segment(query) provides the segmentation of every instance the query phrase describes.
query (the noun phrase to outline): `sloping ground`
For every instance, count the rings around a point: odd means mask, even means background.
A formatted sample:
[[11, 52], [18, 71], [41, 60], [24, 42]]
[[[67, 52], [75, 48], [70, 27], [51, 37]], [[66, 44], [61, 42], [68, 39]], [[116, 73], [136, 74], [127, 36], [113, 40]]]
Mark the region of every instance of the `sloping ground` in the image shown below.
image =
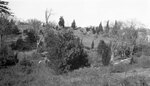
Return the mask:
[[149, 81], [150, 83], [150, 77], [146, 75], [150, 73], [149, 69], [142, 69], [141, 72], [139, 68], [137, 71], [137, 74], [135, 75], [134, 73], [130, 73], [130, 76], [129, 74], [125, 77], [124, 73], [117, 73], [113, 74], [113, 73], [111, 74], [109, 73], [108, 68], [102, 67], [104, 68], [86, 68], [77, 70], [70, 73], [66, 75], [63, 75], [57, 76], [46, 73], [42, 73], [38, 79], [39, 82], [36, 81], [37, 84], [32, 86], [107, 86], [105, 85], [109, 84], [109, 86], [120, 86], [121, 81], [127, 77], [131, 76], [144, 76], [146, 77], [146, 81], [150, 84]]
[[144, 76], [146, 80], [146, 81], [150, 86], [150, 68], [145, 68], [147, 69], [143, 68], [137, 68], [132, 70], [131, 70], [125, 73], [117, 73], [113, 75], [117, 76], [115, 75], [122, 77], [120, 78], [124, 78], [134, 76]]
[[[54, 72], [50, 69], [43, 63], [36, 63], [33, 67], [25, 69], [18, 65], [14, 66], [16, 67], [11, 67], [7, 69], [1, 69], [0, 72], [0, 86], [120, 86], [121, 81], [127, 77], [134, 76], [145, 76], [146, 78], [146, 80], [149, 84], [150, 86], [150, 68], [135, 68], [126, 72], [118, 73], [110, 73], [109, 67], [104, 67], [102, 66], [98, 67], [94, 67], [79, 69], [71, 72], [67, 74], [61, 75], [54, 75]], [[95, 40], [95, 46], [97, 46], [100, 39], [103, 39], [99, 37], [96, 40], [95, 37], [93, 35], [89, 36], [82, 36], [82, 34], [78, 34], [83, 38], [83, 41], [84, 45], [91, 46], [92, 40]], [[89, 54], [90, 54], [91, 57], [95, 57], [91, 60], [94, 61], [99, 57], [97, 55], [96, 57], [96, 52], [91, 50]], [[28, 55], [32, 55], [32, 53], [36, 51], [33, 51], [35, 50], [29, 52], [25, 52], [27, 56]], [[106, 39], [104, 40], [108, 40], [110, 39]], [[135, 86], [137, 85], [132, 85]], [[140, 86], [139, 84], [138, 86]]]
[[[150, 68], [134, 68], [126, 72], [118, 73], [110, 73], [109, 67], [105, 67], [101, 66], [102, 67], [95, 67], [83, 68], [67, 73], [69, 74], [59, 75], [54, 75], [54, 72], [50, 69], [43, 63], [39, 63], [41, 64], [37, 64], [30, 68], [29, 66], [27, 69], [25, 69], [21, 66], [17, 65], [13, 67], [11, 67], [7, 69], [1, 69], [0, 72], [0, 86], [122, 86], [119, 84], [123, 82], [121, 81], [127, 77], [134, 76], [144, 76], [147, 82], [150, 86]], [[137, 85], [132, 85], [135, 86]], [[140, 86], [139, 84], [138, 86]], [[108, 84], [110, 85], [107, 85]]]

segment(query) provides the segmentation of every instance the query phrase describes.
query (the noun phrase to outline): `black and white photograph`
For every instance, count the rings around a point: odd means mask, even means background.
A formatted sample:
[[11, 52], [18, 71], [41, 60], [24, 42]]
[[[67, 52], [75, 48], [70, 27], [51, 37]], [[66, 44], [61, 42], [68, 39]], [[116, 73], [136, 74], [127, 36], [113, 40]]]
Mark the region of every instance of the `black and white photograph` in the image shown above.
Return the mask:
[[150, 0], [0, 0], [0, 86], [150, 86]]

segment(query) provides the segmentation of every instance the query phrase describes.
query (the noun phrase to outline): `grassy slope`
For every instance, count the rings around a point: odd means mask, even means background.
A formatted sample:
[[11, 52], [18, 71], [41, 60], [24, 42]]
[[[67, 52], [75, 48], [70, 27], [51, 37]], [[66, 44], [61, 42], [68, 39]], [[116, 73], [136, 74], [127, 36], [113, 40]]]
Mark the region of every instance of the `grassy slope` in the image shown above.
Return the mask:
[[[32, 67], [32, 73], [28, 74], [27, 75], [25, 71], [24, 73], [19, 65], [5, 69], [0, 70], [0, 86], [109, 86], [106, 84], [109, 84], [111, 86], [121, 86], [119, 85], [121, 81], [121, 80], [127, 77], [135, 75], [137, 76], [140, 75], [145, 76], [148, 83], [149, 82], [150, 84], [150, 68], [140, 68], [132, 67], [126, 74], [125, 72], [119, 73], [110, 73], [110, 67], [101, 67], [103, 66], [96, 68], [97, 67], [93, 68], [93, 67], [76, 70], [65, 75], [54, 75], [52, 70], [51, 70], [44, 64], [39, 64], [35, 63], [34, 67]], [[83, 40], [84, 45], [89, 46], [90, 48], [93, 39], [94, 40], [95, 39], [95, 47], [95, 49], [98, 44], [99, 40], [103, 38], [100, 38], [96, 39], [91, 34], [91, 36], [84, 36], [81, 34], [76, 34], [79, 36], [84, 39]], [[90, 57], [94, 57], [90, 60], [94, 63], [95, 59], [99, 57], [97, 56], [95, 51], [89, 51], [89, 53]]]

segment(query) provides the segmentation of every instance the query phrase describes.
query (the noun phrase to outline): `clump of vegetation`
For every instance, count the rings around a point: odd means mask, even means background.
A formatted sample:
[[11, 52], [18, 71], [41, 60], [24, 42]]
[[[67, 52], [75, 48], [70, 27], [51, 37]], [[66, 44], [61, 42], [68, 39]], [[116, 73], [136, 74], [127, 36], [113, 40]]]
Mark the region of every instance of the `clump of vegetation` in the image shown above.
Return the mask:
[[109, 46], [102, 40], [101, 39], [98, 45], [97, 52], [102, 59], [102, 63], [104, 66], [108, 66], [110, 62], [111, 56], [111, 50]]
[[72, 32], [68, 31], [69, 32], [65, 31], [67, 32], [61, 33], [63, 32], [56, 34], [50, 32], [48, 33], [46, 39], [45, 37], [47, 52], [48, 50], [48, 59], [49, 59], [51, 64], [51, 68], [53, 68], [56, 72], [57, 73], [63, 73], [69, 71], [71, 71], [77, 69], [81, 67], [89, 66], [88, 60], [87, 57], [87, 53], [84, 51], [82, 43], [81, 43], [79, 38], [75, 37]]
[[0, 49], [0, 65], [1, 67], [5, 67], [12, 66], [17, 64], [19, 60], [17, 58], [17, 54], [13, 54], [15, 53], [6, 45], [4, 47], [3, 45]]
[[39, 38], [35, 31], [32, 29], [28, 30], [25, 30], [24, 32], [27, 36], [24, 40], [20, 35], [20, 39], [19, 37], [16, 42], [14, 42], [10, 45], [13, 50], [17, 50], [22, 51], [31, 50], [37, 47], [36, 46], [37, 41]]
[[63, 27], [64, 29], [65, 25], [65, 22], [63, 17], [61, 16], [59, 19], [59, 23], [58, 21], [59, 26]]
[[31, 29], [26, 33], [27, 37], [25, 40], [27, 42], [31, 44], [32, 45], [36, 44], [36, 43], [39, 38], [37, 34], [35, 33], [37, 32], [32, 29]]

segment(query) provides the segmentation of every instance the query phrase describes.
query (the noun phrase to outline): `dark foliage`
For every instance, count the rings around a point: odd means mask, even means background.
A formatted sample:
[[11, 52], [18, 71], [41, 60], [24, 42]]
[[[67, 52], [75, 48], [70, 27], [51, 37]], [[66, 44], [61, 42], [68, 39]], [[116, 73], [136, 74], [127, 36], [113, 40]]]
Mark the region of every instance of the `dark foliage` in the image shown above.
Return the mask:
[[102, 59], [102, 62], [104, 66], [105, 66], [109, 65], [111, 57], [111, 50], [109, 46], [102, 40], [100, 40], [97, 51], [100, 57], [101, 55]]
[[22, 37], [18, 38], [19, 39], [15, 42], [14, 42], [10, 45], [12, 49], [13, 50], [26, 51], [34, 49], [36, 46], [37, 41], [39, 38], [35, 32], [35, 31], [31, 29], [32, 30], [24, 30], [24, 32], [27, 36], [23, 41]]
[[39, 38], [36, 33], [33, 29], [31, 29], [26, 32], [27, 38], [26, 37], [25, 41], [31, 44], [35, 44]]
[[60, 74], [65, 72], [70, 71], [77, 69], [81, 67], [89, 66], [89, 65], [87, 57], [87, 53], [84, 51], [83, 46], [80, 41], [80, 39], [74, 36], [70, 31], [68, 33], [67, 31], [64, 33], [55, 34], [53, 33], [49, 33], [45, 40], [47, 45], [46, 48], [47, 46], [48, 54], [48, 58], [51, 62], [51, 66], [56, 72]]
[[74, 30], [76, 27], [76, 23], [74, 19], [71, 25], [71, 26]]
[[97, 33], [96, 32], [95, 27], [91, 27], [93, 34]]
[[24, 40], [21, 38], [20, 38], [15, 42], [11, 43], [11, 45], [10, 46], [12, 50], [26, 51], [27, 51], [31, 50], [35, 48], [36, 44], [32, 43], [28, 43], [30, 42]]
[[14, 21], [12, 20], [10, 21], [6, 18], [0, 17], [0, 26], [1, 24], [0, 29], [0, 35], [8, 35], [15, 34], [16, 35], [20, 34], [20, 32], [17, 26], [16, 26]]
[[91, 28], [90, 27], [86, 27], [86, 30], [87, 32], [90, 31]]
[[17, 26], [15, 26], [17, 25], [13, 26], [12, 30], [12, 34], [18, 35], [21, 34], [21, 33]]
[[94, 41], [92, 41], [91, 48], [92, 50], [94, 47]]
[[128, 57], [131, 55], [130, 48], [128, 47], [125, 51], [125, 56]]
[[108, 33], [109, 33], [110, 27], [109, 26], [109, 22], [108, 20], [105, 28], [105, 32]]
[[58, 21], [59, 26], [62, 26], [64, 29], [65, 25], [65, 22], [63, 17], [61, 16], [59, 19], [59, 23]]
[[103, 32], [103, 27], [101, 22], [98, 28], [96, 28], [97, 35], [98, 34], [101, 32]]
[[13, 49], [11, 50], [21, 50], [19, 51], [23, 50], [24, 45], [25, 43], [23, 39], [21, 38], [20, 38], [15, 42], [14, 42], [9, 46]]
[[132, 54], [134, 55], [140, 52], [142, 52], [142, 50], [144, 47], [144, 45], [135, 45], [133, 49], [133, 53]]
[[0, 67], [5, 67], [12, 66], [17, 64], [19, 60], [17, 58], [17, 52], [15, 55], [14, 52], [7, 46], [3, 46], [0, 50]]

